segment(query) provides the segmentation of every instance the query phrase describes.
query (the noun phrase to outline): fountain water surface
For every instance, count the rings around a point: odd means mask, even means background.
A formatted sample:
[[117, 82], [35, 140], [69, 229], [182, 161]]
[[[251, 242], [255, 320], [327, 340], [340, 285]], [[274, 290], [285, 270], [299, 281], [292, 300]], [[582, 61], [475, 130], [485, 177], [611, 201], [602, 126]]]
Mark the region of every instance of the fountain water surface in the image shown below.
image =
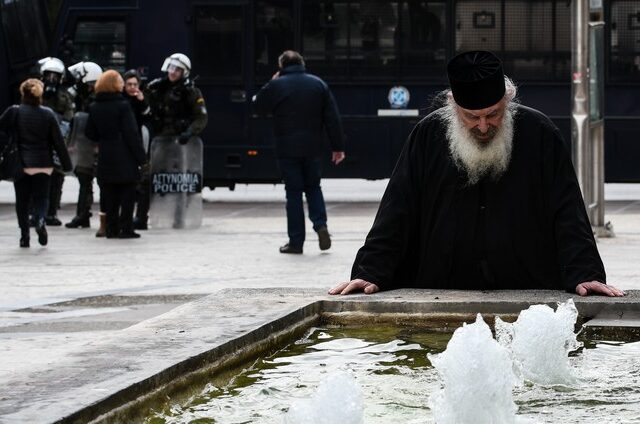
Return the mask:
[[290, 408], [284, 419], [284, 424], [362, 424], [364, 405], [362, 389], [351, 375], [343, 371], [339, 371], [331, 374], [321, 383], [313, 397], [296, 401]]
[[496, 320], [496, 338], [479, 314], [475, 322], [457, 329], [452, 335], [415, 328], [377, 326], [358, 328], [313, 328], [303, 338], [289, 345], [274, 355], [260, 359], [237, 374], [228, 382], [212, 382], [185, 404], [171, 403], [161, 411], [153, 411], [144, 422], [151, 424], [221, 423], [304, 424], [342, 423], [347, 424], [426, 423], [491, 424], [582, 422], [640, 422], [640, 342], [598, 342], [583, 338], [584, 348], [573, 333], [578, 311], [570, 300], [554, 309], [544, 305], [537, 305], [521, 312], [517, 321], [511, 324]]

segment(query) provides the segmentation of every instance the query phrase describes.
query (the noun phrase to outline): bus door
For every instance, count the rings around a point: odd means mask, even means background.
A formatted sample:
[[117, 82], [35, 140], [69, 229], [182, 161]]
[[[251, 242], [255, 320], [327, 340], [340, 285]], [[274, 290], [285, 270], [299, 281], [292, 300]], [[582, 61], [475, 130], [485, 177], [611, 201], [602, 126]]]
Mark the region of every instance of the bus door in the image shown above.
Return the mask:
[[[8, 103], [12, 103], [17, 100], [18, 85], [25, 79], [39, 72], [38, 66], [34, 66], [37, 60], [49, 55], [50, 49], [49, 41], [51, 37], [47, 12], [47, 6], [44, 2], [27, 0], [0, 0], [0, 113]], [[57, 12], [56, 5], [50, 5], [51, 11], [54, 16]]]
[[194, 31], [193, 44], [193, 68], [194, 76], [198, 76], [197, 83], [205, 98], [210, 121], [203, 135], [204, 147], [204, 166], [205, 184], [225, 185], [224, 182], [241, 179], [243, 174], [243, 160], [248, 137], [248, 120], [250, 104], [248, 85], [250, 70], [248, 66], [247, 51], [250, 44], [248, 23], [249, 3], [244, 1], [194, 3], [193, 18]]

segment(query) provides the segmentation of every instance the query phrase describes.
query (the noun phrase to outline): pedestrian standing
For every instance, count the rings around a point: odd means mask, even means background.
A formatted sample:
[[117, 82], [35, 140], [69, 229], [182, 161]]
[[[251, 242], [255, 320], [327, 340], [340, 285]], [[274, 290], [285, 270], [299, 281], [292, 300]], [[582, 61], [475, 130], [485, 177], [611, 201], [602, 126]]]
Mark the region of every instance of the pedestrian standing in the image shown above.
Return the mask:
[[39, 243], [44, 246], [48, 244], [48, 236], [45, 224], [45, 218], [49, 204], [50, 179], [54, 169], [53, 153], [57, 154], [63, 170], [69, 172], [72, 167], [71, 163], [56, 116], [50, 108], [42, 106], [44, 85], [39, 79], [29, 79], [20, 84], [21, 105], [9, 107], [0, 117], [0, 130], [11, 134], [17, 145], [20, 168], [14, 177], [14, 185], [16, 197], [16, 212], [19, 226], [21, 231], [20, 246], [26, 248], [30, 246], [29, 216], [30, 203], [33, 207], [34, 220]]
[[124, 81], [118, 72], [110, 70], [103, 73], [95, 84], [96, 99], [89, 109], [89, 116], [85, 133], [87, 137], [98, 144], [97, 176], [106, 215], [106, 238], [140, 238], [139, 234], [135, 233], [133, 227], [133, 213], [136, 191], [136, 185], [140, 178], [140, 167], [145, 163], [146, 158], [132, 109], [129, 103], [122, 95]]
[[[134, 68], [124, 73], [123, 78], [125, 83], [124, 96], [130, 103], [134, 114], [139, 132], [142, 138], [142, 127], [146, 122], [150, 115], [150, 108], [149, 103], [141, 88], [141, 79], [139, 74]], [[138, 183], [136, 189], [136, 210], [134, 220], [134, 229], [141, 230], [148, 230], [148, 217], [150, 202], [149, 156], [149, 143], [143, 143], [147, 156], [147, 160], [145, 164], [142, 168], [141, 179]]]
[[302, 192], [306, 196], [310, 219], [313, 223], [313, 228], [318, 234], [320, 250], [330, 249], [331, 241], [327, 226], [327, 216], [323, 195], [320, 187], [324, 132], [329, 136], [332, 152], [332, 162], [337, 166], [345, 157], [342, 127], [335, 101], [326, 83], [316, 76], [306, 73], [304, 59], [298, 52], [288, 50], [279, 57], [279, 70], [254, 98], [254, 103], [258, 114], [273, 114], [279, 167], [285, 184], [287, 217], [289, 242], [280, 248], [281, 253], [302, 254], [305, 237], [305, 221], [302, 198]]

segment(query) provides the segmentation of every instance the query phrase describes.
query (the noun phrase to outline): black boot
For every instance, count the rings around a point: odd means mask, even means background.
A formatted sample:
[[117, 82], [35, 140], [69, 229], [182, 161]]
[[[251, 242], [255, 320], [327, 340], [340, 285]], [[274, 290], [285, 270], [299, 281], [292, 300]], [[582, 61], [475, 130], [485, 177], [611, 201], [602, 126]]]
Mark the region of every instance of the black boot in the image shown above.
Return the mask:
[[48, 241], [48, 236], [45, 224], [45, 220], [44, 219], [40, 219], [36, 224], [36, 232], [38, 235], [38, 240], [40, 245], [45, 246], [47, 245]]
[[65, 224], [66, 229], [67, 228], [89, 228], [90, 226], [90, 218], [91, 214], [87, 214], [89, 215], [79, 216], [75, 216], [69, 223]]
[[136, 230], [148, 230], [148, 226], [147, 221], [148, 221], [148, 217], [144, 216], [146, 217], [135, 217], [133, 220], [133, 228]]
[[49, 226], [61, 226], [62, 223], [57, 216], [57, 213], [60, 208], [60, 205], [64, 180], [64, 173], [57, 169], [55, 169], [50, 178], [49, 205], [45, 218], [45, 223]]
[[320, 250], [328, 250], [331, 246], [331, 240], [330, 235], [326, 226], [318, 229], [317, 234], [318, 234], [319, 244]]
[[120, 233], [119, 227], [116, 225], [109, 225], [109, 223], [107, 219], [106, 232], [106, 238], [111, 239], [118, 238]]
[[65, 224], [65, 228], [90, 228], [91, 209], [93, 201], [93, 197], [92, 182], [94, 176], [76, 172], [80, 186], [80, 190], [78, 196], [78, 201], [76, 209], [76, 215], [69, 223]]
[[56, 215], [50, 215], [46, 217], [45, 220], [46, 225], [53, 226], [60, 226], [63, 224], [62, 223]]
[[280, 253], [289, 254], [302, 254], [303, 252], [302, 246], [297, 248], [292, 246], [288, 243], [279, 248]]
[[19, 244], [21, 248], [29, 248], [30, 246], [30, 239], [29, 228], [25, 228], [27, 229], [21, 229], [21, 235], [20, 242]]

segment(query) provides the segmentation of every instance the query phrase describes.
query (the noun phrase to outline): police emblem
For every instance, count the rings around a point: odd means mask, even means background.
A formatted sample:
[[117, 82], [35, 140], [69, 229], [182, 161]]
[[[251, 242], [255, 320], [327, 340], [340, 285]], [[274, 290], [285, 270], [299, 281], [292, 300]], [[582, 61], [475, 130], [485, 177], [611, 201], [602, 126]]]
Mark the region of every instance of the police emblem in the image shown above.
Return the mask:
[[410, 94], [407, 88], [403, 86], [393, 86], [389, 91], [388, 96], [388, 100], [391, 108], [396, 109], [403, 109], [407, 107], [409, 103], [410, 98]]

